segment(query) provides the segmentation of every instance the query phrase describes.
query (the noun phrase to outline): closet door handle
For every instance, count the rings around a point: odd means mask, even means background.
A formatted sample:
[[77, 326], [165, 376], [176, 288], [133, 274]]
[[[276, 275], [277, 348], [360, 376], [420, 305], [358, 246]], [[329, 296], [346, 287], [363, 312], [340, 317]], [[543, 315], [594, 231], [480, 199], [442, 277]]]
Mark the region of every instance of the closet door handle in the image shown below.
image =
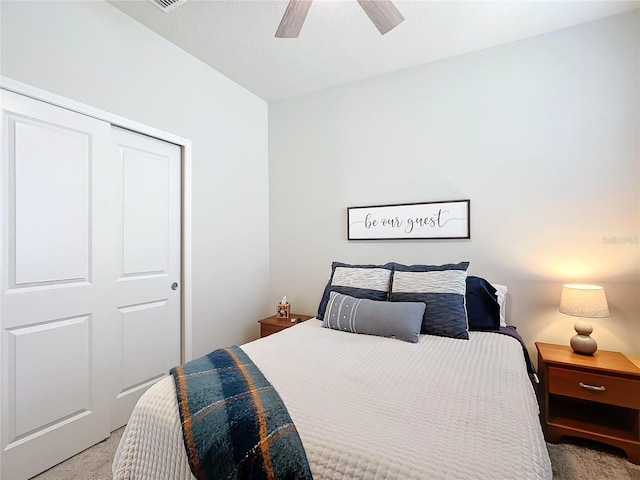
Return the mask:
[[177, 282], [173, 282], [171, 285], [171, 289], [175, 291], [176, 290], [178, 289], [179, 285]]

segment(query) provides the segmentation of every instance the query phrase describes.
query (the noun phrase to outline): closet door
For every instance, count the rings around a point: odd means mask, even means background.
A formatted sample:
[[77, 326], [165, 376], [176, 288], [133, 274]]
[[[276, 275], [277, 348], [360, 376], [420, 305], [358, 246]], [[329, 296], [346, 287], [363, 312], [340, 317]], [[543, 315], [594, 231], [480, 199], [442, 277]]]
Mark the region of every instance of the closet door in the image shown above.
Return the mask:
[[112, 359], [116, 385], [112, 401], [111, 430], [126, 424], [137, 399], [157, 380], [167, 375], [171, 367], [180, 363], [181, 326], [180, 278], [181, 186], [181, 150], [178, 146], [156, 139], [114, 127], [112, 131], [118, 182], [114, 199], [117, 221], [116, 236], [117, 268], [115, 306], [112, 319], [115, 337]]
[[135, 404], [144, 391], [180, 362], [181, 324], [181, 148], [175, 145], [114, 127], [108, 123], [20, 95], [2, 90], [2, 146], [0, 164], [0, 377], [1, 452], [0, 479], [27, 479], [108, 437], [110, 432], [126, 423]]
[[0, 340], [1, 378], [0, 387], [2, 467], [0, 477], [4, 479], [28, 478], [109, 436], [109, 360], [109, 323], [115, 291], [114, 209], [111, 202], [115, 176], [108, 123], [2, 90], [2, 147], [0, 163], [0, 241], [2, 248], [0, 263]]

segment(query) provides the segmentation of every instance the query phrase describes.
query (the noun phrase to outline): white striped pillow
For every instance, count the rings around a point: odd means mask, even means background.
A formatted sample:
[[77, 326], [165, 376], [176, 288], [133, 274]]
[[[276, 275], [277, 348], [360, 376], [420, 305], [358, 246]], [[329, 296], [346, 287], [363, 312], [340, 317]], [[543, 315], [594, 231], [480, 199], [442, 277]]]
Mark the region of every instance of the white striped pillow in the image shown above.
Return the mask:
[[426, 306], [422, 324], [421, 333], [464, 339], [468, 339], [468, 324], [465, 300], [466, 290], [466, 279], [469, 262], [462, 262], [457, 264], [435, 265], [408, 265], [394, 264], [392, 283], [389, 300], [393, 302], [424, 302]]
[[352, 265], [333, 261], [331, 278], [326, 286], [318, 309], [317, 318], [323, 319], [330, 292], [334, 291], [357, 298], [361, 298], [380, 301], [386, 301], [389, 293], [393, 263], [389, 263], [382, 265]]

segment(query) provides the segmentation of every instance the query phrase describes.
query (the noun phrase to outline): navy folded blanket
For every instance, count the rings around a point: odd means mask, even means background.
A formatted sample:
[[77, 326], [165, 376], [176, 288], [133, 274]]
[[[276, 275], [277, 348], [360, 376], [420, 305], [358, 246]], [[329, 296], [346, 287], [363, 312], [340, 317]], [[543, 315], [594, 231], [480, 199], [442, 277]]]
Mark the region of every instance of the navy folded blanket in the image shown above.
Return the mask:
[[216, 350], [204, 356], [171, 369], [171, 374], [174, 379], [186, 450], [193, 475], [198, 479], [212, 480], [241, 478], [250, 479], [312, 479], [306, 455], [298, 433], [280, 396], [248, 356], [237, 346], [232, 347]]

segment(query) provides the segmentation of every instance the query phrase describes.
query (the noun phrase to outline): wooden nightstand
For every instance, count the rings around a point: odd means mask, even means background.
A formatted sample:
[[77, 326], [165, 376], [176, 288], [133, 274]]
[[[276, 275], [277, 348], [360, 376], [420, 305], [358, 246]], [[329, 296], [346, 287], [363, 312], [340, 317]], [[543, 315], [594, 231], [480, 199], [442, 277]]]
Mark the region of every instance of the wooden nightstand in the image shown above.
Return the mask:
[[570, 347], [543, 343], [535, 343], [538, 350], [538, 367], [544, 392], [543, 405], [543, 425], [547, 442], [558, 443], [563, 435], [585, 438], [609, 444], [623, 449], [632, 463], [640, 464], [640, 368], [621, 353], [599, 350], [592, 356], [575, 354]]
[[[262, 338], [267, 336], [273, 334], [295, 325], [295, 323], [291, 322], [290, 319], [286, 319], [276, 318], [276, 314], [258, 321], [260, 325], [260, 337]], [[309, 319], [314, 318], [313, 316], [297, 314], [291, 314], [291, 318], [301, 318], [303, 322]]]

